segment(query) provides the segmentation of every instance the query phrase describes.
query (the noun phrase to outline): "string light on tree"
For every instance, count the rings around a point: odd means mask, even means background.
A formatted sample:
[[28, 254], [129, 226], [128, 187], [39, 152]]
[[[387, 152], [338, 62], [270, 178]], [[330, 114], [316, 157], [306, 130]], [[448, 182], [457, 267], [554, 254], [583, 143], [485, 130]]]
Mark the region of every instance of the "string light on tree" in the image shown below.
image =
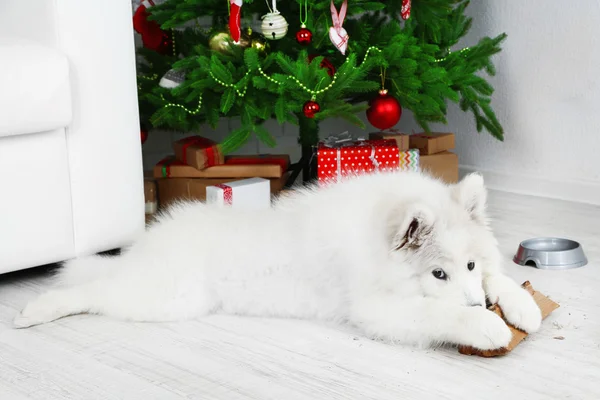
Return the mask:
[[[272, 8], [269, 6], [270, 12], [266, 14], [262, 17], [262, 21], [261, 28], [263, 34], [267, 39], [272, 40], [277, 40], [283, 38], [287, 34], [288, 28], [288, 23], [285, 19], [280, 13], [277, 9], [276, 4], [276, 0], [272, 0]], [[267, 4], [268, 7], [268, 1]]]
[[382, 88], [379, 92], [378, 96], [372, 99], [369, 103], [369, 107], [366, 113], [368, 121], [375, 127], [381, 130], [385, 130], [391, 128], [397, 124], [401, 118], [402, 110], [401, 106], [397, 99], [387, 93], [389, 92], [385, 88], [385, 69], [382, 69], [381, 74], [382, 84]]
[[[305, 103], [303, 107], [303, 113], [306, 105], [306, 110], [312, 119], [316, 113], [320, 111], [320, 105], [316, 101], [316, 96], [324, 93], [333, 87], [336, 82], [336, 76], [332, 74], [332, 81], [328, 86], [322, 89], [317, 88], [313, 90], [309, 88], [301, 82], [294, 76], [289, 75], [285, 78], [292, 80], [302, 89], [311, 95], [311, 100]], [[198, 105], [195, 110], [191, 110], [180, 104], [168, 102], [161, 94], [161, 100], [165, 103], [165, 107], [176, 107], [182, 109], [189, 114], [194, 115], [198, 114], [200, 112], [202, 105], [202, 97], [200, 96], [198, 100]], [[238, 87], [241, 81], [235, 84], [228, 84], [216, 78], [212, 72], [208, 72], [211, 78], [224, 87], [233, 88], [239, 97], [244, 97], [248, 88], [246, 85], [241, 91]], [[258, 70], [259, 74], [271, 82], [281, 86], [283, 82], [277, 80], [265, 73], [263, 69], [259, 65]], [[381, 50], [371, 45], [367, 50], [363, 59], [362, 64], [363, 66], [366, 62], [371, 52], [372, 51], [382, 52]], [[252, 73], [248, 71], [241, 80], [247, 79], [245, 78]], [[361, 66], [359, 66], [354, 69], [361, 69]], [[311, 61], [315, 57], [309, 57]]]
[[309, 45], [312, 41], [312, 32], [306, 27], [306, 23], [308, 18], [308, 0], [304, 0], [304, 17], [303, 12], [302, 3], [300, 3], [300, 16], [301, 28], [296, 34], [296, 39], [299, 44], [304, 45]]

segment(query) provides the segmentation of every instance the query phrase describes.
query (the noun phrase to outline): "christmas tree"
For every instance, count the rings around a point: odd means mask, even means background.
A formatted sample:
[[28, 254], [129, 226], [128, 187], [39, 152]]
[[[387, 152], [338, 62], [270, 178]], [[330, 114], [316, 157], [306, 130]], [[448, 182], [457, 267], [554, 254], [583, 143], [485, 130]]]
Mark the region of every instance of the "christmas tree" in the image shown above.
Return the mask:
[[[482, 75], [496, 72], [490, 58], [498, 52], [505, 33], [494, 38], [484, 37], [475, 46], [457, 49], [459, 41], [468, 31], [473, 21], [464, 14], [470, 1], [459, 0], [369, 1], [365, 0], [168, 0], [136, 14], [136, 30], [142, 33], [145, 47], [139, 52], [138, 83], [142, 123], [191, 132], [206, 123], [216, 126], [221, 117], [239, 116], [242, 124], [221, 143], [225, 153], [233, 151], [254, 135], [267, 144], [274, 145], [275, 140], [262, 123], [274, 117], [281, 123], [289, 122], [300, 126], [299, 142], [307, 149], [319, 140], [319, 122], [329, 118], [344, 118], [362, 128], [365, 110], [370, 123], [381, 130], [397, 124], [402, 108], [411, 110], [419, 124], [428, 132], [430, 123], [446, 123], [447, 100], [458, 103], [463, 111], [473, 113], [478, 131], [483, 129], [502, 141], [503, 130], [490, 105], [493, 88]], [[209, 28], [202, 28], [203, 21], [210, 21]]]

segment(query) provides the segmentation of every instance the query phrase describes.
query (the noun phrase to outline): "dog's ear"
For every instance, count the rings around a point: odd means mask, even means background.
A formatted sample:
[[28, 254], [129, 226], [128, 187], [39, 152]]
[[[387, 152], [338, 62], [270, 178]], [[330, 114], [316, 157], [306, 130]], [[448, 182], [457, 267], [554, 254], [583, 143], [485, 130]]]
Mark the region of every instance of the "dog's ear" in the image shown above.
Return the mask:
[[487, 199], [487, 191], [485, 187], [483, 177], [477, 173], [472, 173], [467, 175], [457, 184], [453, 187], [453, 197], [470, 215], [473, 220], [483, 223], [486, 221], [486, 213], [485, 211]]
[[417, 250], [430, 238], [433, 233], [434, 224], [435, 220], [433, 212], [423, 205], [416, 205], [401, 213], [395, 214], [391, 219], [392, 223], [390, 224], [391, 248], [396, 251], [404, 249], [411, 250]]

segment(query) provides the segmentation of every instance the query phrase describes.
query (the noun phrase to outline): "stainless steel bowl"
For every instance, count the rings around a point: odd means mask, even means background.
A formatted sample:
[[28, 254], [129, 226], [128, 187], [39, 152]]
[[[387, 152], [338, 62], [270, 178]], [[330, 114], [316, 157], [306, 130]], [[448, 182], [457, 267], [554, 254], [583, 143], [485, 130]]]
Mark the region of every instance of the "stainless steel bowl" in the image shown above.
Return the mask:
[[561, 270], [581, 267], [587, 264], [587, 260], [582, 247], [578, 242], [572, 240], [560, 238], [553, 238], [541, 237], [526, 240], [520, 243], [518, 250], [514, 258], [514, 262], [521, 265], [533, 265], [539, 269], [554, 270]]

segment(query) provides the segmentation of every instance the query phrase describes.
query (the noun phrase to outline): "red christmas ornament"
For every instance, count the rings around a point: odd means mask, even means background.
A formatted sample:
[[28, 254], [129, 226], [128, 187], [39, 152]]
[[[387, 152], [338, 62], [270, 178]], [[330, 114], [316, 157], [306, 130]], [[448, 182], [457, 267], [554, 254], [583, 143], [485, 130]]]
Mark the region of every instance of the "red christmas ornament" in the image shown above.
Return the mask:
[[140, 132], [141, 138], [141, 144], [143, 145], [147, 139], [148, 137], [148, 131], [146, 129], [142, 128]]
[[312, 100], [305, 102], [303, 106], [303, 111], [304, 115], [308, 118], [314, 118], [316, 113], [320, 112], [320, 105], [316, 102]]
[[[332, 77], [335, 75], [336, 71], [335, 67], [327, 58], [323, 58], [322, 62], [320, 63], [320, 67], [323, 68], [327, 69], [327, 72], [330, 77]], [[308, 60], [309, 58], [309, 62], [313, 62], [311, 61], [319, 55], [312, 54], [314, 55], [309, 55]]]
[[172, 47], [172, 39], [169, 34], [161, 29], [159, 24], [154, 21], [149, 21], [148, 18], [150, 14], [147, 10], [155, 4], [152, 0], [144, 0], [137, 9], [133, 17], [133, 27], [141, 36], [144, 47], [159, 52], [157, 53], [165, 54], [169, 52]]
[[296, 39], [299, 44], [304, 45], [308, 45], [311, 43], [312, 39], [312, 32], [308, 29], [306, 27], [302, 27], [296, 34]]
[[381, 130], [389, 129], [390, 128], [397, 124], [400, 119], [402, 112], [401, 104], [392, 96], [387, 94], [387, 90], [381, 90], [378, 96], [369, 102], [369, 108], [366, 113], [368, 121], [375, 127]]

